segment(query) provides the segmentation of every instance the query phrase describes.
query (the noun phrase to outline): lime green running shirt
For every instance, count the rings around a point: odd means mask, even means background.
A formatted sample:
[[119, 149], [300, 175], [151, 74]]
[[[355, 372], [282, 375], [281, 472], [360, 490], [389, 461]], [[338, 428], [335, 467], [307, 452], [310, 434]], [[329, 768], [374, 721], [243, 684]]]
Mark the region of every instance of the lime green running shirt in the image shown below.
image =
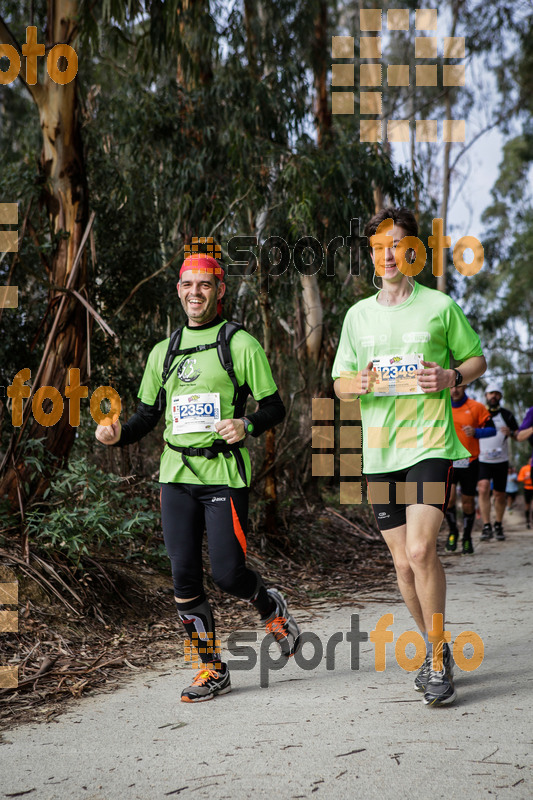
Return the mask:
[[[220, 419], [233, 419], [235, 410], [232, 404], [234, 389], [232, 382], [220, 362], [216, 347], [207, 350], [175, 357], [171, 365], [172, 373], [165, 384], [166, 398], [164, 440], [177, 446], [207, 448], [216, 440], [223, 440], [219, 434], [212, 430], [172, 433], [176, 424], [174, 410], [181, 401], [190, 403], [212, 401], [213, 395], [217, 396], [220, 407]], [[221, 453], [211, 460], [201, 456], [186, 456], [198, 477], [183, 463], [180, 453], [166, 446], [161, 456], [160, 467], [160, 482], [219, 485], [225, 485], [235, 488], [244, 487], [234, 456], [227, 457]], [[259, 400], [274, 394], [277, 390], [265, 352], [258, 341], [245, 331], [239, 330], [231, 337], [230, 346], [235, 374], [239, 386], [247, 384], [254, 399]], [[162, 382], [161, 377], [169, 339], [155, 345], [149, 356], [138, 394], [139, 400], [148, 405], [155, 405]], [[199, 330], [184, 326], [180, 344], [180, 350], [214, 342], [223, 323]], [[241, 450], [246, 470], [247, 486], [250, 482], [251, 470], [248, 450], [243, 446]]]
[[[459, 364], [472, 356], [483, 356], [479, 337], [473, 330], [459, 306], [445, 294], [416, 283], [408, 300], [399, 305], [388, 307], [378, 304], [376, 295], [358, 302], [347, 311], [332, 372], [334, 380], [341, 377], [341, 372], [362, 371], [373, 358], [423, 354], [423, 361], [433, 361], [447, 370], [450, 366], [450, 351]], [[463, 459], [470, 455], [460, 442], [454, 428], [449, 388], [436, 393], [390, 396], [362, 395], [360, 399], [363, 430], [363, 470], [367, 474], [385, 473], [405, 469], [427, 458]]]

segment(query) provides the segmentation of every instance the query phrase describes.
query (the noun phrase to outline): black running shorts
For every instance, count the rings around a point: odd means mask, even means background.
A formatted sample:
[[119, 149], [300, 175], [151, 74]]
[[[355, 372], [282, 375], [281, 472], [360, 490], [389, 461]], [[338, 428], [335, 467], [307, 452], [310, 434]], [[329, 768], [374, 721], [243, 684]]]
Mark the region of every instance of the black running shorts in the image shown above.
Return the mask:
[[479, 468], [479, 463], [477, 458], [469, 462], [468, 467], [464, 468], [455, 467], [453, 473], [452, 482], [460, 485], [462, 494], [467, 496], [474, 497], [476, 493], [476, 489], [478, 480]]
[[506, 488], [508, 473], [508, 461], [496, 463], [489, 463], [479, 461], [479, 471], [478, 480], [493, 480], [493, 490], [500, 492], [505, 492]]
[[413, 466], [400, 471], [378, 474], [366, 474], [366, 478], [369, 495], [369, 501], [372, 505], [378, 527], [382, 531], [402, 526], [406, 523], [406, 506], [419, 504], [432, 506], [444, 513], [449, 501], [453, 468], [451, 460], [434, 458], [424, 460]]

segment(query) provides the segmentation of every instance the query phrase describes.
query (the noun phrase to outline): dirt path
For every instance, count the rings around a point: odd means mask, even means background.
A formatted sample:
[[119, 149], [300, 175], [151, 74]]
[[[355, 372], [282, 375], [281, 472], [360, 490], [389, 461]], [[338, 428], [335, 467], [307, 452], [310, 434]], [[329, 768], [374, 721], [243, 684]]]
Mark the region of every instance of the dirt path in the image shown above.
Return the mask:
[[[268, 670], [269, 661], [259, 639], [252, 649], [258, 661], [252, 670], [232, 669], [233, 692], [208, 703], [189, 705], [178, 703], [180, 689], [190, 681], [191, 671], [182, 665], [165, 665], [159, 670], [140, 673], [111, 694], [88, 697], [50, 724], [26, 725], [6, 733], [0, 750], [1, 772], [0, 797], [27, 797], [33, 800], [156, 800], [168, 797], [264, 798], [351, 797], [377, 798], [509, 798], [527, 800], [533, 796], [531, 768], [533, 761], [533, 673], [531, 669], [533, 552], [533, 532], [524, 530], [519, 512], [507, 517], [507, 541], [480, 543], [476, 532], [474, 557], [448, 556], [445, 560], [448, 578], [448, 618], [452, 641], [464, 630], [474, 630], [484, 642], [485, 658], [477, 670], [468, 672], [456, 669], [458, 699], [453, 706], [437, 709], [426, 708], [412, 688], [413, 676], [401, 669], [395, 661], [395, 643], [401, 633], [411, 628], [408, 615], [396, 597], [354, 597], [354, 606], [305, 613], [302, 627], [320, 637], [304, 646], [299, 664], [294, 659], [280, 671]], [[358, 614], [360, 630], [370, 632], [383, 614], [394, 613], [394, 643], [388, 644], [385, 672], [374, 669], [374, 645], [367, 641], [360, 644], [358, 670], [356, 644], [345, 639]]]

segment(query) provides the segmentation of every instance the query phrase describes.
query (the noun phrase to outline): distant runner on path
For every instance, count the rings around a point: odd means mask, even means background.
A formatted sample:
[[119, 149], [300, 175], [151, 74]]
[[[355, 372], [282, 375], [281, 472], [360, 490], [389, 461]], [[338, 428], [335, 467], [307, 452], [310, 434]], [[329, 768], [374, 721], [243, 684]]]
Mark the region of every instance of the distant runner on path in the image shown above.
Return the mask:
[[481, 442], [486, 437], [496, 437], [496, 429], [489, 413], [483, 404], [467, 396], [464, 385], [450, 388], [453, 420], [458, 438], [470, 453], [469, 458], [454, 461], [452, 485], [448, 507], [445, 514], [450, 529], [446, 547], [447, 552], [454, 552], [457, 546], [458, 532], [456, 513], [456, 486], [460, 484], [463, 516], [463, 528], [462, 553], [470, 555], [474, 553], [471, 535], [475, 520], [475, 497], [479, 466], [478, 460]]
[[525, 514], [526, 525], [527, 529], [531, 529], [530, 518], [530, 509], [533, 498], [533, 482], [531, 472], [533, 471], [530, 463], [522, 466], [518, 474], [517, 481], [524, 484], [524, 492]]
[[[446, 582], [443, 567], [437, 555], [436, 541], [449, 498], [453, 460], [470, 457], [454, 431], [449, 388], [472, 382], [485, 372], [486, 366], [479, 339], [458, 305], [443, 293], [414, 282], [405, 273], [415, 274], [406, 256], [418, 253], [411, 243], [401, 243], [404, 236], [418, 237], [418, 226], [413, 213], [406, 208], [385, 208], [370, 220], [364, 232], [369, 239], [376, 274], [382, 278], [378, 293], [355, 303], [347, 312], [332, 372], [336, 396], [347, 401], [360, 395], [363, 430], [363, 467], [376, 520], [393, 558], [400, 590], [408, 609], [426, 641], [426, 658], [415, 679], [415, 689], [424, 693], [424, 703], [431, 705], [450, 704], [455, 698], [452, 655], [447, 643], [433, 651], [427, 636], [433, 631], [433, 616], [439, 614], [445, 619]], [[451, 354], [459, 363], [458, 369], [450, 368]]]
[[508, 468], [508, 473], [506, 486], [507, 506], [507, 510], [512, 513], [519, 489], [517, 481], [518, 477], [514, 466], [510, 464]]
[[[273, 635], [287, 659], [297, 651], [300, 630], [288, 611], [285, 600], [277, 589], [266, 587], [260, 575], [246, 566], [246, 541], [251, 463], [244, 441], [247, 435], [258, 436], [284, 419], [285, 412], [264, 351], [259, 342], [238, 325], [224, 322], [217, 307], [225, 292], [224, 271], [213, 257], [200, 254], [189, 256], [181, 267], [177, 289], [188, 323], [151, 350], [139, 391], [140, 402], [136, 413], [122, 426], [119, 420], [110, 427], [97, 427], [96, 436], [103, 444], [124, 446], [136, 442], [155, 427], [163, 412], [165, 416], [164, 448], [160, 464], [161, 508], [164, 541], [171, 562], [176, 606], [181, 622], [203, 665], [190, 685], [180, 694], [183, 702], [205, 701], [231, 690], [230, 674], [221, 657], [211, 607], [203, 589], [202, 542], [205, 528], [214, 580], [222, 590], [253, 604], [268, 632]], [[256, 412], [244, 417], [246, 397], [251, 394], [260, 405]]]
[[483, 529], [480, 540], [492, 540], [490, 484], [493, 480], [493, 489], [495, 514], [494, 531], [497, 540], [504, 540], [503, 519], [507, 503], [506, 487], [509, 462], [509, 452], [508, 441], [509, 437], [515, 438], [518, 428], [518, 424], [513, 414], [507, 409], [500, 406], [503, 395], [502, 389], [495, 383], [488, 385], [485, 391], [487, 404], [486, 408], [491, 416], [496, 432], [496, 437], [489, 439], [481, 439], [480, 444], [478, 492], [480, 509], [483, 522]]

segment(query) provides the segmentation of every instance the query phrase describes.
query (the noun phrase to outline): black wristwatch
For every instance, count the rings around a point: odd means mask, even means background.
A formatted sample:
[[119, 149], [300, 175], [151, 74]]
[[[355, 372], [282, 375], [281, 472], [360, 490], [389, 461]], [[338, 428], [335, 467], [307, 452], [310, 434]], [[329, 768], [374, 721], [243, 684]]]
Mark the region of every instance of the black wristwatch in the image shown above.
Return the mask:
[[253, 424], [246, 417], [241, 418], [241, 419], [244, 425], [245, 435], [247, 435], [253, 433], [254, 428]]
[[463, 377], [462, 373], [458, 370], [454, 368], [453, 370], [455, 373], [455, 381], [454, 388], [460, 385], [463, 381]]

